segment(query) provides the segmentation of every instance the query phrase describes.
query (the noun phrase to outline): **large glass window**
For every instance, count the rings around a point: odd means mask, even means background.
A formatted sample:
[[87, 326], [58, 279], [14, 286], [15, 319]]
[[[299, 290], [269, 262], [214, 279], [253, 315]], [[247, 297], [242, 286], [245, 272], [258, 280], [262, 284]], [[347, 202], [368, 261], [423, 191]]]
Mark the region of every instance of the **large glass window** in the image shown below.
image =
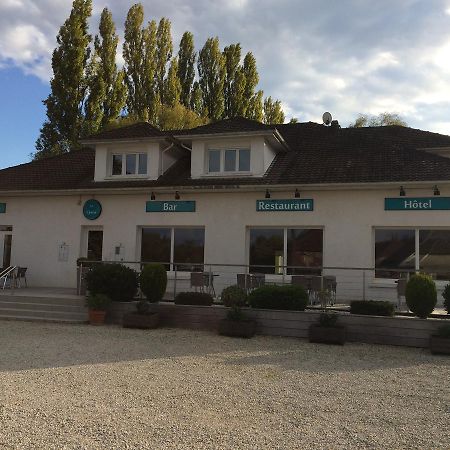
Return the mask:
[[419, 230], [419, 270], [431, 274], [435, 279], [450, 280], [450, 230]]
[[225, 171], [235, 171], [236, 169], [236, 150], [225, 150]]
[[139, 154], [139, 165], [138, 174], [142, 175], [147, 174], [147, 154], [145, 153], [141, 153], [143, 154]]
[[250, 231], [250, 242], [249, 263], [251, 272], [283, 274], [284, 266], [288, 266], [286, 272], [288, 274], [320, 274], [323, 260], [323, 229], [302, 229], [280, 228], [267, 229], [265, 228], [252, 228]]
[[229, 149], [217, 150], [208, 150], [208, 172], [212, 173], [223, 172], [246, 172], [250, 171], [250, 149]]
[[112, 175], [121, 175], [122, 173], [122, 155], [113, 155], [112, 168]]
[[112, 154], [112, 175], [125, 175], [129, 176], [136, 175], [147, 175], [147, 153], [125, 153], [123, 154]]
[[188, 271], [201, 270], [204, 260], [204, 228], [142, 228], [141, 255], [141, 262], [152, 262], [167, 263], [166, 268], [169, 270], [173, 269], [173, 264], [177, 264], [177, 270], [184, 270]]
[[220, 172], [220, 161], [221, 155], [219, 150], [210, 150], [209, 153], [209, 172]]
[[239, 152], [239, 171], [250, 171], [250, 150], [248, 149], [241, 149]]

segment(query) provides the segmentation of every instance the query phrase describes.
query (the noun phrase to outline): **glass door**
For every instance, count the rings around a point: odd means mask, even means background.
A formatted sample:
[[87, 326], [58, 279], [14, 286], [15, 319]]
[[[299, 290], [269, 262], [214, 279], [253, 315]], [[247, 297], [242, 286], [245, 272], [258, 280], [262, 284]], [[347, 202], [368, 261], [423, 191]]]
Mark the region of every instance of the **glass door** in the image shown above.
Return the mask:
[[0, 226], [0, 262], [1, 268], [8, 268], [11, 264], [12, 236], [12, 227], [6, 226]]
[[87, 256], [88, 260], [93, 261], [102, 261], [103, 234], [103, 230], [88, 230], [87, 245]]

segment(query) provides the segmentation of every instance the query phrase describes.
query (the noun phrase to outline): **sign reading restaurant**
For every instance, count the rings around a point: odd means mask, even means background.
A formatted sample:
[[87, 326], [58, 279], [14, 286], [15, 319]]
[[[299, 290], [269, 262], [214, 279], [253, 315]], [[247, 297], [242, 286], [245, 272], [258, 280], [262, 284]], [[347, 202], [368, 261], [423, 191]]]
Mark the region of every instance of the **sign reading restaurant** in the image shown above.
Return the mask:
[[152, 200], [146, 202], [146, 212], [195, 212], [196, 208], [196, 201], [158, 201]]
[[302, 212], [313, 211], [314, 207], [314, 203], [313, 199], [267, 199], [263, 200], [256, 200], [256, 211], [281, 211]]
[[407, 211], [444, 210], [450, 210], [450, 197], [440, 197], [437, 196], [433, 197], [411, 197], [389, 198], [385, 198], [385, 210]]

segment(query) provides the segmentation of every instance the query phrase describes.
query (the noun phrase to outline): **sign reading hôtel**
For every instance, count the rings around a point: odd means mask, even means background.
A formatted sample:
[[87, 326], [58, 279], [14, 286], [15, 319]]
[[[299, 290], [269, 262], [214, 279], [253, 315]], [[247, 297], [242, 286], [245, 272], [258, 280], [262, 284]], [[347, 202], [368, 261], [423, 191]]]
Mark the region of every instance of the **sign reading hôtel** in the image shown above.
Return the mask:
[[146, 202], [146, 212], [195, 212], [196, 208], [196, 201], [158, 201], [152, 200]]
[[267, 199], [263, 200], [256, 200], [256, 211], [273, 211], [279, 211], [302, 212], [313, 211], [314, 207], [314, 203], [313, 199]]
[[450, 210], [450, 197], [443, 197], [435, 196], [433, 197], [409, 197], [389, 198], [385, 198], [385, 210], [406, 211], [416, 211], [439, 210]]

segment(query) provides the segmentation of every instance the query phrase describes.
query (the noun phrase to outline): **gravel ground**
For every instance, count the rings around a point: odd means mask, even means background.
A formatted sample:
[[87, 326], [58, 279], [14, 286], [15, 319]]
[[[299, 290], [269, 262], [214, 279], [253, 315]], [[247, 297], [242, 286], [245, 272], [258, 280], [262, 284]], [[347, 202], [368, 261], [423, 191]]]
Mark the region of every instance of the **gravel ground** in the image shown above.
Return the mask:
[[220, 449], [395, 448], [450, 449], [450, 358], [433, 356], [425, 350], [348, 343], [343, 347], [315, 345], [299, 339], [261, 337], [245, 340], [227, 338], [203, 331], [164, 329], [145, 331], [82, 325], [62, 325], [2, 321], [0, 325], [0, 449]]

